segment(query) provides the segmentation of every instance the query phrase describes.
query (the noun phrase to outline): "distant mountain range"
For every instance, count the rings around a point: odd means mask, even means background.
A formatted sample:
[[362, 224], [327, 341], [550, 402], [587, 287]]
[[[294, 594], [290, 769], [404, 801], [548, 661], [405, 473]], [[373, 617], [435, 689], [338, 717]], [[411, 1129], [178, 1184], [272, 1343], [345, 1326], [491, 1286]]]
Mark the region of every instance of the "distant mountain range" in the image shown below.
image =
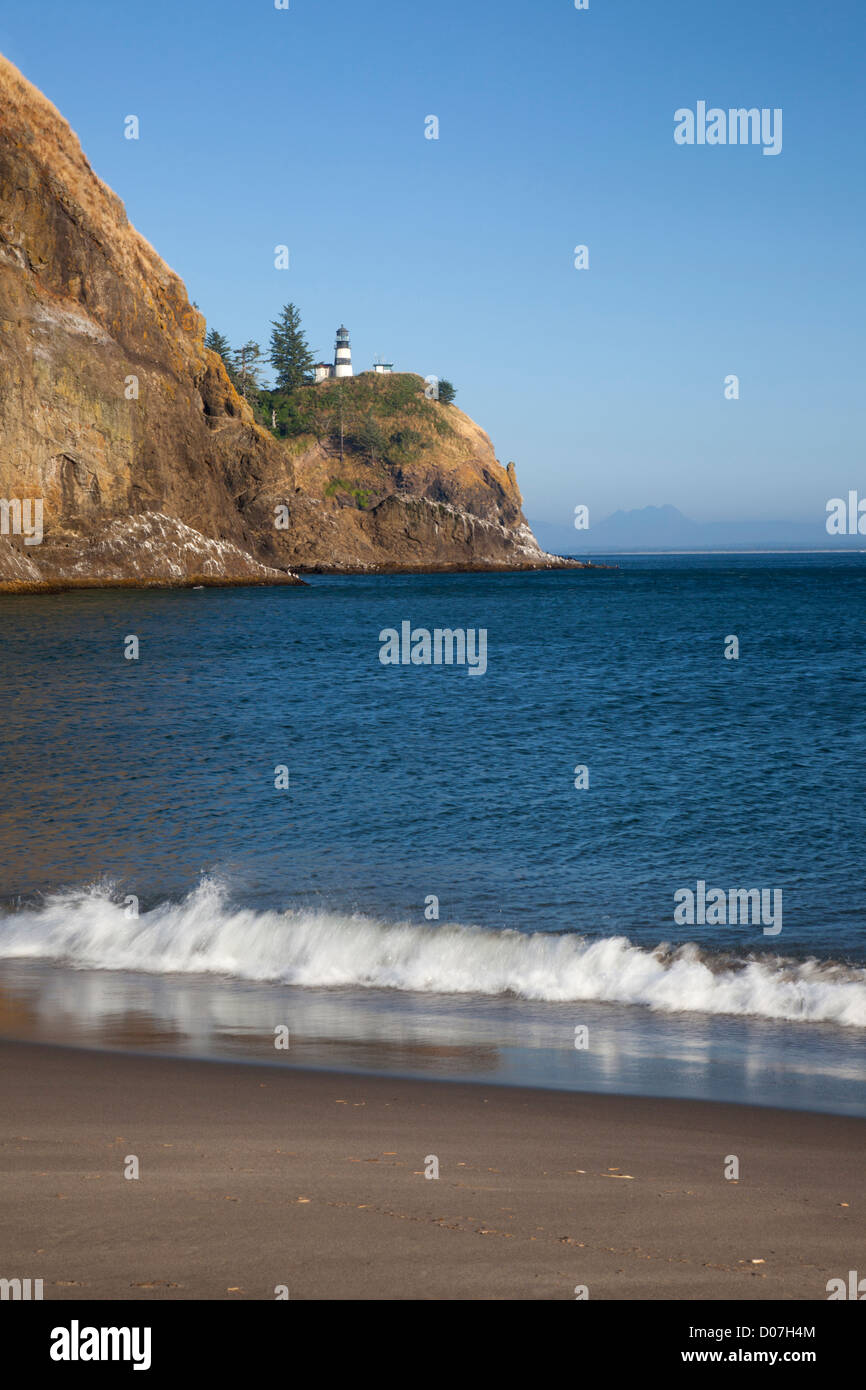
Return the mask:
[[559, 523], [531, 521], [532, 529], [542, 548], [556, 554], [611, 553], [633, 551], [651, 551], [828, 549], [866, 550], [866, 536], [829, 536], [823, 519], [807, 522], [785, 521], [763, 521], [697, 522], [686, 516], [671, 504], [630, 510], [619, 510], [604, 519], [584, 530]]

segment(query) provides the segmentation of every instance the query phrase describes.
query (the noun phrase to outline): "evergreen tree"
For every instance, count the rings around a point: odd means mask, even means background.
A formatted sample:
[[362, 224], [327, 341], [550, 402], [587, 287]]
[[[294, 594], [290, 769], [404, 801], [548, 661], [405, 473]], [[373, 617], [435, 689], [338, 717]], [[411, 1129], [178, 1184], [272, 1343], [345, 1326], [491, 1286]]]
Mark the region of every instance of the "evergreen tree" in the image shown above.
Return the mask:
[[205, 341], [205, 347], [216, 352], [223, 358], [224, 362], [229, 360], [231, 355], [231, 349], [228, 339], [214, 328], [211, 328], [208, 332]]
[[456, 393], [456, 389], [450, 381], [446, 379], [440, 379], [438, 385], [438, 400], [442, 403], [448, 404], [453, 403]]
[[262, 351], [259, 345], [253, 341], [249, 341], [240, 348], [234, 350], [232, 354], [232, 364], [236, 378], [236, 384], [245, 400], [257, 399], [260, 386], [261, 361]]
[[383, 460], [387, 455], [389, 443], [389, 437], [372, 416], [366, 416], [347, 436], [347, 441], [351, 447], [368, 456], [371, 463], [375, 464]]
[[276, 390], [289, 394], [308, 381], [312, 375], [314, 364], [313, 356], [301, 326], [300, 313], [295, 304], [286, 304], [276, 322], [272, 321], [272, 329], [269, 360], [276, 372]]
[[237, 388], [237, 379], [233, 362], [233, 356], [231, 347], [227, 338], [212, 327], [208, 332], [205, 341], [205, 347], [220, 355], [230, 380]]

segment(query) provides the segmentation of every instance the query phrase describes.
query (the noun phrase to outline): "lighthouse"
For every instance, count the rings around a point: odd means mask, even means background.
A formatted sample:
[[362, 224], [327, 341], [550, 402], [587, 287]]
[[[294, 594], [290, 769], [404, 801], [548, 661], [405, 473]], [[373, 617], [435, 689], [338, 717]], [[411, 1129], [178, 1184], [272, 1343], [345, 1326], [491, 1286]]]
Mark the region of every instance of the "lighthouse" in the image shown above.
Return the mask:
[[337, 330], [335, 346], [335, 359], [333, 364], [319, 363], [315, 364], [314, 371], [316, 383], [329, 379], [353, 376], [349, 330], [343, 325]]
[[353, 374], [349, 333], [345, 326], [341, 326], [336, 333], [334, 374], [336, 378], [351, 377]]

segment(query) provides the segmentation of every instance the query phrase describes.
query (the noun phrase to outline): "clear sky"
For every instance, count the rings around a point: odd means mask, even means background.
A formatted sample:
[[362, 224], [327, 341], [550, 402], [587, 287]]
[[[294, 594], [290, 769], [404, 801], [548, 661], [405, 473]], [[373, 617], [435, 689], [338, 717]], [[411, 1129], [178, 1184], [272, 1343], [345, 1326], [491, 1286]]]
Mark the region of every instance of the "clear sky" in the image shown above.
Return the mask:
[[[285, 11], [267, 0], [43, 0], [0, 14], [0, 49], [54, 102], [76, 131], [96, 172], [124, 199], [130, 218], [182, 278], [209, 321], [236, 343], [251, 336], [266, 345], [270, 321], [287, 300], [299, 304], [312, 347], [330, 360], [336, 326], [350, 327], [356, 371], [381, 354], [398, 368], [449, 377], [458, 388], [457, 403], [489, 431], [501, 461], [515, 460], [529, 518], [567, 523], [579, 502], [597, 519], [615, 509], [671, 502], [698, 519], [824, 518], [826, 498], [866, 487], [864, 362], [864, 64], [866, 9], [860, 0], [592, 0], [584, 12], [563, 0], [293, 0]], [[677, 146], [673, 112], [703, 100], [717, 107], [783, 108], [783, 148], [775, 157], [754, 146]], [[740, 400], [724, 400], [724, 377], [740, 377]], [[140, 140], [124, 139], [124, 117], [140, 117]], [[290, 247], [290, 270], [273, 268], [277, 244]], [[577, 244], [589, 247], [589, 269], [573, 268]], [[428, 115], [439, 118], [439, 140], [424, 138]]]

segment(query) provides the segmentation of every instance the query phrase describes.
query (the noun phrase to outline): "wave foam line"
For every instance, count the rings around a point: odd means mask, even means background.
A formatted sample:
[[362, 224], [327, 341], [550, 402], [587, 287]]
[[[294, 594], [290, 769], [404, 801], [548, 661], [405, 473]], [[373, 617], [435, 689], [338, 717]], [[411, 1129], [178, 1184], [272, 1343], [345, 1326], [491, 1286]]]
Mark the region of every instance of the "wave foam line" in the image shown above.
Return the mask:
[[55, 961], [81, 968], [140, 971], [155, 974], [209, 974], [310, 987], [359, 986], [442, 994], [513, 995], [538, 1002], [598, 1001], [642, 1005], [661, 1012], [678, 1013], [687, 1011], [866, 1027], [866, 970], [810, 959], [803, 963], [777, 956], [719, 958], [691, 943], [673, 949], [664, 943], [649, 951], [621, 937], [590, 940], [579, 935], [496, 931], [458, 925], [425, 926], [385, 923], [364, 917], [312, 911], [260, 911], [232, 906], [222, 884], [207, 878], [180, 903], [165, 902], [131, 919], [108, 884], [48, 896], [40, 907], [0, 915], [0, 958]]

